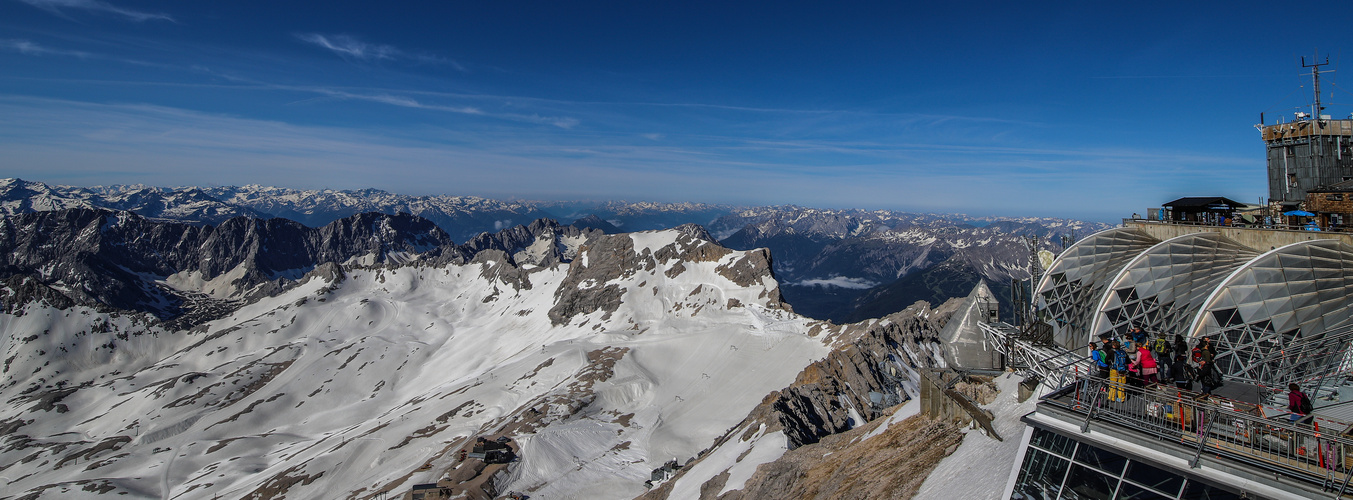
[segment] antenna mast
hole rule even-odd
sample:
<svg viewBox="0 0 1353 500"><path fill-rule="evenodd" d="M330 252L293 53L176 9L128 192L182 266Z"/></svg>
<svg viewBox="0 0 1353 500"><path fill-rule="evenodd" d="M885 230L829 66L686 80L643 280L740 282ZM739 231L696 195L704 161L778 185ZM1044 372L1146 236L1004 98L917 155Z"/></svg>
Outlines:
<svg viewBox="0 0 1353 500"><path fill-rule="evenodd" d="M1329 65L1329 59L1327 54L1325 63L1317 63L1317 56L1313 56L1312 64L1306 64L1304 56L1302 56L1302 68L1311 68L1313 80L1314 94L1315 99L1313 108L1312 119L1316 120L1320 119L1320 114L1324 108L1321 104L1321 98L1319 72L1319 66Z"/></svg>

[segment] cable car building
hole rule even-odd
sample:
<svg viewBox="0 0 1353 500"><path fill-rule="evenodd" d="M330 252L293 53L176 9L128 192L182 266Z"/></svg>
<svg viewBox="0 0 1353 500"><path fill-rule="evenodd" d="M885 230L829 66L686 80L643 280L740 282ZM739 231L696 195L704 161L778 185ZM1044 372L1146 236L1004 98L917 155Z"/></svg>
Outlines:
<svg viewBox="0 0 1353 500"><path fill-rule="evenodd" d="M1172 384L1126 388L1127 400L1106 400L1105 379L1080 375L1039 398L1036 411L1025 415L1020 455L1007 486L1008 499L1119 498L1218 499L1265 498L1353 498L1353 424L1353 403L1340 393L1339 401L1320 401L1312 413L1317 425L1290 423L1286 415L1272 413L1285 403L1286 384L1295 382L1312 394L1328 391L1349 374L1349 348L1353 330L1353 235L1251 228L1187 225L1131 220L1122 227L1095 234L1067 248L1049 267L1036 289L1039 320L1050 324L1056 346L1083 356L1089 341L1122 336L1138 326L1153 337L1181 335L1192 345L1208 337L1216 347L1215 366L1227 381L1217 392L1223 399L1200 399L1177 391Z"/></svg>
<svg viewBox="0 0 1353 500"><path fill-rule="evenodd" d="M1037 289L1041 318L1052 326L1054 342L1072 351L1105 337L1121 337L1134 327L1143 329L1153 336L1183 335L1190 343L1210 337L1218 348L1217 365L1225 374L1275 388L1287 385L1294 367L1281 354L1296 350L1323 351L1322 333L1353 323L1353 246L1346 235L1319 240L1305 232L1225 228L1230 233L1261 232L1273 249L1263 252L1225 235L1200 228L1173 237L1148 232L1171 225L1139 223L1094 234L1069 247L1049 267ZM1335 362L1323 358L1303 360L1305 365Z"/></svg>
<svg viewBox="0 0 1353 500"><path fill-rule="evenodd" d="M1221 197L1183 198L1163 205L1166 210L1090 236L1070 245L1049 265L1032 291L1032 319L1017 326L1002 324L981 326L990 346L1002 352L1010 367L1047 390L1021 420L1027 424L1005 497L1018 500L1089 499L1251 499L1324 498L1353 499L1353 293L1353 232L1330 231L1333 215L1346 213L1344 183L1353 181L1353 119L1334 120L1320 112L1319 63L1308 64L1315 82L1315 104L1290 122L1259 126L1266 146L1270 201L1268 218L1239 213L1238 204ZM1128 383L1107 379L1089 358L1088 342L1123 337L1139 327L1152 339L1183 337L1191 348L1209 340L1216 351L1207 377L1191 377L1190 367L1175 365L1186 374L1155 385L1150 377L1129 377ZM1302 223L1272 222L1275 207L1286 217L1324 217L1308 231ZM1294 384L1309 397L1290 396L1311 406L1289 404L1288 384ZM1304 203L1322 214L1305 212Z"/></svg>

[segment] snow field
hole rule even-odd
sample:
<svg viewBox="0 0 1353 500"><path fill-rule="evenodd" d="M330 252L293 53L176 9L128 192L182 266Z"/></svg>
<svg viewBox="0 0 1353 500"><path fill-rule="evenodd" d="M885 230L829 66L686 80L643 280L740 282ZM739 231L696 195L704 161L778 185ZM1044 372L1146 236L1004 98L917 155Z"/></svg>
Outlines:
<svg viewBox="0 0 1353 500"><path fill-rule="evenodd" d="M1020 378L1008 372L995 380L999 393L991 404L982 406L996 415L992 426L1004 441L998 441L991 437L985 436L981 430L970 430L954 453L944 458L922 484L915 497L919 500L960 498L977 500L1001 498L1021 443L1021 437L1026 425L1019 419L1034 409L1038 399L1034 396L1022 404L1017 401Z"/></svg>
<svg viewBox="0 0 1353 500"><path fill-rule="evenodd" d="M394 486L397 493L413 484L436 481L465 441L543 411L536 433L519 435L523 459L512 467L503 490L535 488L541 498L627 498L642 492L649 470L676 456L685 462L742 419L769 392L788 385L804 366L829 352L822 339L805 336L811 322L768 306L765 287L739 287L714 270L744 255L735 251L717 262L686 263L684 272L668 278L665 266L619 278L623 304L605 321L603 311L577 316L566 326L552 326L547 316L567 267L533 270L530 290L482 277L486 264L354 270L330 293L321 279L242 308L194 333L154 331L116 341L117 350L93 349L115 333L147 330L128 315L114 317L79 308L63 311L33 307L23 316L0 315L0 349L16 358L6 378L23 382L0 388L5 404L0 419L30 419L17 432L34 440L22 449L0 452L8 491L22 492L72 480L101 480L134 498L241 497L260 488L289 484L288 498L314 498ZM42 391L55 390L59 381L81 388L60 401L70 412L45 411L19 396L33 377L44 377ZM595 368L588 353L625 348L606 380L584 383L579 375ZM642 234L645 245L673 244L675 232ZM93 496L69 483L46 491L48 495ZM78 335L96 321L109 322L112 333ZM122 440L100 452L68 458L102 443ZM65 347L69 356L37 355ZM736 298L743 306L727 308L729 298Z"/></svg>

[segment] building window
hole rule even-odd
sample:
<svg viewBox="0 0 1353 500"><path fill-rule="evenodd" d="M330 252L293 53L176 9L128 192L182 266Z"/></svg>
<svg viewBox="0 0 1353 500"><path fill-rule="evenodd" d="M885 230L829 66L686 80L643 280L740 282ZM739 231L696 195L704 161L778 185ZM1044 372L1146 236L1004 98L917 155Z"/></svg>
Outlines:
<svg viewBox="0 0 1353 500"><path fill-rule="evenodd" d="M1059 434L1038 430L1031 438L1031 444L1038 447L1063 457L1070 458L1075 449L1076 441Z"/></svg>
<svg viewBox="0 0 1353 500"><path fill-rule="evenodd" d="M1099 500L1112 500L1119 478L1109 476L1079 464L1075 464L1071 467L1062 496L1066 498L1088 499Z"/></svg>
<svg viewBox="0 0 1353 500"><path fill-rule="evenodd" d="M1024 462L1021 467L1021 471L1011 498L1019 500L1049 500L1056 499L1069 466L1068 461L1033 447L1027 449Z"/></svg>
<svg viewBox="0 0 1353 500"><path fill-rule="evenodd" d="M1183 478L1144 463L1133 461L1127 470L1126 479L1171 495L1178 494L1184 482ZM1139 498L1152 498L1149 496L1142 496Z"/></svg>
<svg viewBox="0 0 1353 500"><path fill-rule="evenodd" d="M1342 193L1335 193L1326 195L1325 199L1328 201L1343 201L1344 197Z"/></svg>
<svg viewBox="0 0 1353 500"><path fill-rule="evenodd" d="M1044 500L1121 499L1142 500L1153 499L1227 500L1241 498L1235 494L1211 485L1187 479L1178 472L1149 465L1101 448L1077 441L1066 436L1039 428L1034 428L1010 498L1018 500Z"/></svg>

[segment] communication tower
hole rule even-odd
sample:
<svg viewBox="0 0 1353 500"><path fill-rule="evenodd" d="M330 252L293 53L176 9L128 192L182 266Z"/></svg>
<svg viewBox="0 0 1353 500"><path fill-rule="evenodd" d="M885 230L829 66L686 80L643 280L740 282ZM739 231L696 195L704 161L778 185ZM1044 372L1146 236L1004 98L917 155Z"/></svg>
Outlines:
<svg viewBox="0 0 1353 500"><path fill-rule="evenodd" d="M1281 117L1276 124L1266 124L1261 112L1261 123L1257 126L1266 145L1269 198L1272 203L1281 204L1283 209L1294 208L1306 199L1307 192L1318 187L1353 180L1353 115L1343 119L1332 119L1331 115L1324 114L1321 91L1321 67L1330 64L1327 55L1323 63L1314 58L1309 65L1303 56L1301 60L1303 68L1310 68L1313 85L1314 98L1309 108L1295 112L1292 120L1285 122Z"/></svg>

